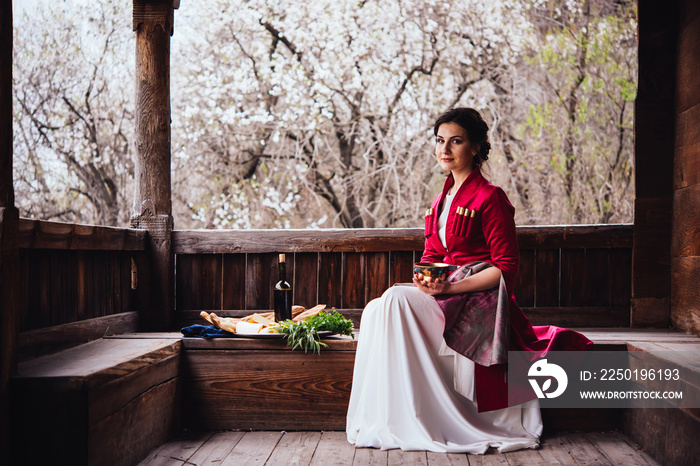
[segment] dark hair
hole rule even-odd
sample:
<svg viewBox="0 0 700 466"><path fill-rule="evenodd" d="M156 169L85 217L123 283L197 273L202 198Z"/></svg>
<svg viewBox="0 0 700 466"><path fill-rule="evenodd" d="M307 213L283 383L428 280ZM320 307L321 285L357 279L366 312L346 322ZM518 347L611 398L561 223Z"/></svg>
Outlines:
<svg viewBox="0 0 700 466"><path fill-rule="evenodd" d="M439 127L445 123L455 123L462 127L466 132L470 143L479 148L473 159L473 168L481 166L488 158L491 146L488 140L488 126L478 111L472 108L462 107L450 109L439 116L434 125L434 135L437 136Z"/></svg>

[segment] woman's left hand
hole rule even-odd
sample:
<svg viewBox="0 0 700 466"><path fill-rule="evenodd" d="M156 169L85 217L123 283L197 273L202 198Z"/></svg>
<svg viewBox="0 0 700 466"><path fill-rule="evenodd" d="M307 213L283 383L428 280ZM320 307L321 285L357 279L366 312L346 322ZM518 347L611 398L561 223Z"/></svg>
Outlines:
<svg viewBox="0 0 700 466"><path fill-rule="evenodd" d="M429 295L448 294L450 293L451 283L446 280L434 280L429 277L425 277L421 274L414 274L413 281L416 285L418 289Z"/></svg>

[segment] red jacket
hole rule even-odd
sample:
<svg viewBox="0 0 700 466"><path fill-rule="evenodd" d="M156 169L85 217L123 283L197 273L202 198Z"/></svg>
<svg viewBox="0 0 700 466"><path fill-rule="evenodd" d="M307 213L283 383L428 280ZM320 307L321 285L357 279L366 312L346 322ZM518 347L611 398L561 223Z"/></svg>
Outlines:
<svg viewBox="0 0 700 466"><path fill-rule="evenodd" d="M458 265L474 262L487 262L500 269L506 284L509 297L510 351L528 351L541 358L549 351L578 351L588 349L592 343L585 337L577 332L553 326L543 326L533 327L517 304L513 293L519 266L519 251L514 220L514 209L503 190L487 181L478 168L473 170L459 189L451 205L446 225L446 240L447 248L443 247L438 235L437 221L443 201L454 180L451 175L447 178L441 194L437 196L426 216L425 229L425 247L421 262L442 262ZM475 392L479 412L508 407L508 395L504 364L496 364L488 367L475 364ZM456 210L461 207L469 209L469 216L459 215Z"/></svg>
<svg viewBox="0 0 700 466"><path fill-rule="evenodd" d="M442 191L433 202L430 214L426 216L425 247L421 262L442 262L458 265L474 262L488 262L501 270L509 292L512 295L519 266L519 248L516 235L514 216L514 209L503 190L487 181L477 167L471 173L459 189L451 205L446 227L446 238L447 250L442 244L438 236L437 222L442 204L448 191L455 182L451 175L447 178ZM469 208L469 217L457 214L457 207Z"/></svg>

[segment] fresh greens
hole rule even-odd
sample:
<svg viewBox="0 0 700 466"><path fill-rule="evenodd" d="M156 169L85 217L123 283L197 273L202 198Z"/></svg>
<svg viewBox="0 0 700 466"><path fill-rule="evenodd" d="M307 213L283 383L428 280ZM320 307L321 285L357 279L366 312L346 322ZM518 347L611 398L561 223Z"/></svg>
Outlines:
<svg viewBox="0 0 700 466"><path fill-rule="evenodd" d="M276 331L285 335L287 339L287 345L292 347L292 349L301 348L306 352L310 349L314 352L320 353L321 347L328 347L325 343L320 340L318 332L323 331L329 331L337 334L350 336L354 338L353 332L353 323L337 311L321 311L320 313L307 319L297 322L291 320L287 320L277 323L276 327Z"/></svg>

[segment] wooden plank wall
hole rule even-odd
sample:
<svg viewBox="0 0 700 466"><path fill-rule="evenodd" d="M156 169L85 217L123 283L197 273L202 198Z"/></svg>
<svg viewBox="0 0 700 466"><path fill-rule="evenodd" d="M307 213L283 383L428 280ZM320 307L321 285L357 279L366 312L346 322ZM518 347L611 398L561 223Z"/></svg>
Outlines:
<svg viewBox="0 0 700 466"><path fill-rule="evenodd" d="M117 314L134 309L131 288L132 259L144 250L146 232L134 230L21 219L19 229L20 293L20 328L22 332L99 317Z"/></svg>
<svg viewBox="0 0 700 466"><path fill-rule="evenodd" d="M673 326L683 331L700 335L700 68L700 2L690 0L681 1L679 19L680 27L678 39L676 101L676 125L673 188L673 229L671 245L671 319Z"/></svg>
<svg viewBox="0 0 700 466"><path fill-rule="evenodd" d="M423 246L423 229L366 229L353 230L173 231L173 244L176 255L176 307L180 324L200 323L199 310L218 311L223 315L239 315L272 308L272 283L277 280L277 253L287 253L287 276L294 289L294 303L309 307L318 303L344 310L359 310L394 283L411 281L412 264L420 259ZM597 226L518 227L521 251L520 275L516 286L516 298L533 322L572 326L629 326L632 232L632 225L601 225Z"/></svg>

